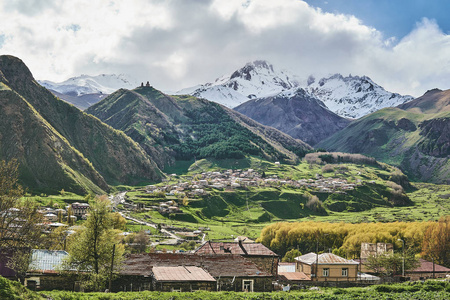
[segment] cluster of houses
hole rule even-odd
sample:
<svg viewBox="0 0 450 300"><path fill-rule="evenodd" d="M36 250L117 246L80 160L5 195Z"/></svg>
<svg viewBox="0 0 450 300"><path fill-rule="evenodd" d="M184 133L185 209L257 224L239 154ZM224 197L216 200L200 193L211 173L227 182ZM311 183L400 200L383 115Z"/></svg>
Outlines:
<svg viewBox="0 0 450 300"><path fill-rule="evenodd" d="M79 219L86 219L88 213L89 207L89 203L83 203L75 202L70 205L66 206L64 209L60 208L45 207L37 211L42 214L45 222L42 224L48 232L59 227L67 227L68 225L61 222L73 223ZM71 212L69 214L69 207L71 208Z"/></svg>
<svg viewBox="0 0 450 300"><path fill-rule="evenodd" d="M207 194L207 189L233 189L251 186L285 186L293 188L313 188L320 192L343 192L354 189L356 186L361 185L361 182L355 183L348 183L346 179L336 178L324 178L317 173L315 179L288 180L280 179L276 175L266 178L262 178L262 175L252 169L244 170L228 170L221 172L205 172L197 175L193 178L187 177L187 181L183 181L176 184L169 184L158 186L150 185L145 188L148 193L154 193L161 192L167 195L194 196Z"/></svg>
<svg viewBox="0 0 450 300"><path fill-rule="evenodd" d="M363 243L360 261L346 259L331 253L308 253L295 258L294 263L281 263L278 255L263 245L240 236L235 242L219 242L207 241L190 253L150 253L126 255L121 268L113 282L112 292L127 291L172 291L187 292L199 290L214 291L232 291L265 292L288 287L298 288L312 286L328 285L343 286L378 283L380 278L362 271L371 272L364 269L364 256L392 251L392 245L381 243L375 244ZM77 290L76 278L69 275L61 276L58 270L68 253L60 250L32 250L32 257L26 280L27 287L44 290L50 289ZM450 273L450 269L422 260L419 267L414 270L407 270L405 275L413 280L432 278L443 278Z"/></svg>

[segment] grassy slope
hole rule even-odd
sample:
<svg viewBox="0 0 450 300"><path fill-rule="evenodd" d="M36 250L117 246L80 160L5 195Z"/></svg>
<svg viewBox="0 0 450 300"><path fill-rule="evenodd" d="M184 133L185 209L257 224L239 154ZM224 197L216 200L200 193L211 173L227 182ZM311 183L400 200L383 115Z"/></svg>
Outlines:
<svg viewBox="0 0 450 300"><path fill-rule="evenodd" d="M73 106L57 98L35 81L31 73L22 61L12 56L0 56L0 69L1 73L0 80L23 97L56 131L68 141L71 146L83 154L108 183L115 185L122 183L127 184L137 184L141 182L159 181L162 176L161 172L139 146L122 132L113 129L92 116L85 113Z"/></svg>
<svg viewBox="0 0 450 300"><path fill-rule="evenodd" d="M343 196L337 196L332 194L318 193L313 190L308 191L317 194L327 208L326 214L315 213L304 206L307 200L304 195L306 189L295 189L281 186L275 187L252 187L247 190L225 191L214 190L207 196L196 199L190 199L188 207L181 207L186 216L163 216L156 211L135 214L141 218L150 217L151 222L168 224L195 229L199 227L210 227L209 238L216 239L229 239L233 235L245 235L256 238L263 227L276 221L307 221L350 222L354 223L365 222L381 222L431 220L436 220L450 211L450 203L445 199L445 195L449 194L450 187L445 185L423 184L414 184L416 189L411 189L407 194L412 201L411 205L400 207L395 207L385 199L387 189L385 185L393 170L353 164L342 164L348 168L344 174L336 174L354 182L361 180L367 184ZM284 165L277 167L269 162L254 158L239 161L216 161L202 160L192 164L187 176L193 176L197 173L208 171L231 168L244 165L256 169L260 167L265 170L266 176L277 175L281 178L291 178L296 180L314 178L316 173L321 174L322 165L310 165L304 162L296 166ZM162 201L168 201L166 197L157 197L148 194L143 191L136 190L127 194L130 200L156 206ZM325 177L337 177L334 173L322 173ZM173 182L183 181L183 176L176 176ZM182 169L186 169L187 162Z"/></svg>
<svg viewBox="0 0 450 300"><path fill-rule="evenodd" d="M91 191L101 193L109 188L101 175L94 169L91 163L60 134L21 96L11 90L4 88L0 92L0 104L2 115L0 122L0 132L13 132L13 134L0 135L0 158L8 160L14 158L18 159L20 166L20 180L27 187L35 191L55 192L63 188L79 193L84 193Z"/></svg>
<svg viewBox="0 0 450 300"><path fill-rule="evenodd" d="M377 160L398 166L413 180L418 181L426 181L438 183L447 183L450 175L450 160L445 155L435 156L427 154L434 147L443 147L436 142L436 137L424 135L420 126L424 121L439 119L450 119L450 112L444 112L437 114L426 114L409 112L395 108L386 108L362 118L356 121L343 130L318 144L318 147L333 151L339 151L353 153L360 153L375 157ZM409 128L399 125L401 121L408 120L411 127ZM441 131L441 135L446 134Z"/></svg>

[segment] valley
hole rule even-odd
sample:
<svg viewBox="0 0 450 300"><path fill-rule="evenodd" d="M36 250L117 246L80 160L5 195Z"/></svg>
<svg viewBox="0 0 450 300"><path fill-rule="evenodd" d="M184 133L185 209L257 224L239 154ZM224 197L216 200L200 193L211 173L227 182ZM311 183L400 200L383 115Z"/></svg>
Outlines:
<svg viewBox="0 0 450 300"><path fill-rule="evenodd" d="M226 164L220 160L202 160L192 163L188 169L178 174L169 175L166 181L154 185L138 187L126 186L117 186L119 196L115 206L118 211L136 221L129 220L128 228L132 231L146 230L149 225L178 235L179 242L174 241L172 237L160 233L151 238L152 244L157 249L183 249L179 245L186 239L185 232L190 232L194 241L198 243L204 239L219 240L231 240L238 236L247 236L254 240L259 237L263 228L277 222L325 222L338 223L342 222L355 224L371 222L418 222L438 220L442 216L447 215L450 210L450 186L427 183L411 183L402 181L407 188L404 194L405 203L398 204L391 200L395 177L402 178L396 169L385 165L343 163L331 165L323 162L307 162L308 157L298 165L275 164L255 158L240 160L231 160ZM66 196L29 196L44 205L59 203L60 207L76 201L83 201L84 197L66 193ZM316 196L322 206L321 210L307 204L311 196Z"/></svg>

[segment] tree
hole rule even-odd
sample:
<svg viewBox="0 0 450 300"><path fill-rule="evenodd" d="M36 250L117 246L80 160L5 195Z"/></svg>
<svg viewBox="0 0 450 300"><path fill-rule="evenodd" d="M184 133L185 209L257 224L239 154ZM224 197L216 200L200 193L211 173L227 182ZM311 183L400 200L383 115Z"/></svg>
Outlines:
<svg viewBox="0 0 450 300"><path fill-rule="evenodd" d="M450 267L450 216L446 216L440 218L438 222L430 225L425 232L423 240L422 249L421 255L426 259L430 260L434 259L435 263L441 264L447 267Z"/></svg>
<svg viewBox="0 0 450 300"><path fill-rule="evenodd" d="M30 249L38 247L42 241L43 237L41 224L43 223L43 216L38 211L37 205L32 200L20 200L24 194L24 190L18 183L18 170L19 164L15 159L8 162L0 161L0 253L3 253L10 257L9 266L16 271L19 278L25 273L22 271L28 267L27 262L29 261L23 259L22 252L29 252Z"/></svg>
<svg viewBox="0 0 450 300"><path fill-rule="evenodd" d="M402 274L403 262L403 253L385 253L375 256L369 256L365 265L367 268L385 276L391 276L399 274ZM409 248L404 254L404 270L412 270L416 268L419 264L418 258L416 258L413 252Z"/></svg>
<svg viewBox="0 0 450 300"><path fill-rule="evenodd" d="M135 234L132 234L128 236L124 240L128 245L127 249L132 253L145 253L150 242L149 237L144 231L141 231Z"/></svg>
<svg viewBox="0 0 450 300"><path fill-rule="evenodd" d="M69 242L68 251L70 255L65 268L75 268L79 271L90 271L86 282L86 287L95 290L100 290L104 288L110 272L111 262L114 261L114 269L117 271L123 258L124 247L120 242L119 231L113 228L114 222L110 202L106 196L96 197L91 203L89 214L87 219L80 230L71 236ZM115 249L113 258L113 249L115 243Z"/></svg>
<svg viewBox="0 0 450 300"><path fill-rule="evenodd" d="M290 249L292 250L287 251L285 255L282 259L282 262L295 262L295 258L302 255L302 254L299 250L295 249Z"/></svg>
<svg viewBox="0 0 450 300"><path fill-rule="evenodd" d="M115 229L124 230L126 229L126 225L127 221L120 213L116 212L115 212L111 214L113 228Z"/></svg>

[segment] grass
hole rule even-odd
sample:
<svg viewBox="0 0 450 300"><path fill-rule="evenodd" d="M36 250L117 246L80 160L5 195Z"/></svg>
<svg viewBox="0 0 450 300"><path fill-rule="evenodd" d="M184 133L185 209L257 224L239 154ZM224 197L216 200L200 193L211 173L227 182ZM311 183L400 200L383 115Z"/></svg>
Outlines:
<svg viewBox="0 0 450 300"><path fill-rule="evenodd" d="M428 281L424 283L419 282L388 285L377 285L364 288L359 287L345 288L320 288L317 290L298 290L287 293L283 292L249 293L237 292L208 292L204 291L188 292L151 292L147 291L139 292L124 292L107 294L103 293L78 293L62 291L42 292L43 295L49 296L54 300L70 300L74 299L81 300L88 299L119 300L124 300L139 299L143 300L160 299L164 300L185 299L197 300L204 299L224 300L233 299L268 299L278 300L285 299L320 299L337 300L346 299L350 300L357 299L380 299L425 300L429 299L438 300L446 300L450 295L450 283L446 282Z"/></svg>
<svg viewBox="0 0 450 300"><path fill-rule="evenodd" d="M421 183L414 183L413 188L407 194L412 202L410 206L395 207L385 201L386 184L395 169L387 165L371 166L356 164L347 164L333 165L334 172L322 172L323 165L302 163L295 166L287 165L277 165L251 157L246 162L253 168L265 172L267 177L275 175L282 179L292 179L297 180L314 178L317 173L324 177L343 178L350 182L361 182L365 184L346 195L319 193L309 189L297 189L284 186L262 187L252 187L227 191L212 189L209 194L198 199L190 199L188 207L180 206L184 214L189 216L189 223L173 216L164 216L156 211L133 214L140 218L148 218L155 223L188 228L194 230L200 227L210 227L207 238L212 239L230 239L238 235L245 235L256 239L264 226L279 221L314 221L358 223L365 222L382 222L436 220L450 211L450 203L443 197L450 193L450 186ZM214 161L200 160L190 166L188 175L178 175L175 182L184 181L186 176L192 178L196 174L209 171L218 171L231 168L233 164L230 160L219 164ZM143 190L137 189L126 194L130 200L156 206L160 201L167 201L166 196L159 198L148 194ZM307 200L303 194L307 191L316 194L329 208L325 214L314 213L305 206ZM236 166L242 166L243 162L237 162Z"/></svg>

